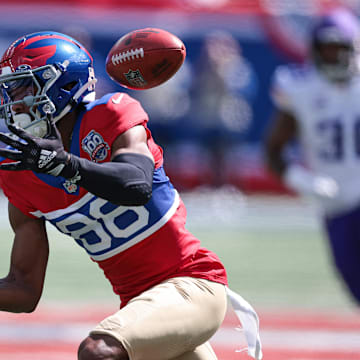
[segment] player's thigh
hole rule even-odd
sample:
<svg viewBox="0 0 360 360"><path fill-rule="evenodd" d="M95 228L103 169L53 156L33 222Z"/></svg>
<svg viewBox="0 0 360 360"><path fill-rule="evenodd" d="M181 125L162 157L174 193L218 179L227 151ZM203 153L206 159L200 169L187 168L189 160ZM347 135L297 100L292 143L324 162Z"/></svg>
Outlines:
<svg viewBox="0 0 360 360"><path fill-rule="evenodd" d="M170 360L217 360L217 357L211 346L209 342L207 342L199 346L193 351L185 353L176 358Z"/></svg>
<svg viewBox="0 0 360 360"><path fill-rule="evenodd" d="M357 301L360 302L360 243L359 239L360 229L360 209L340 217L329 220L326 222L328 235L332 252L336 266L343 278L349 289Z"/></svg>
<svg viewBox="0 0 360 360"><path fill-rule="evenodd" d="M360 230L360 210L359 212L347 214L343 216L326 220L326 228L332 252L336 263L339 268L344 270L348 268L354 270L360 270L360 264L359 260L360 246L359 238Z"/></svg>
<svg viewBox="0 0 360 360"><path fill-rule="evenodd" d="M143 293L129 302L126 306L115 314L102 321L91 333L108 334L118 339L124 346L131 360L152 360L172 359L193 350L205 342L214 334L221 324L225 315L227 304L226 294L224 285L200 279L184 277L171 279L160 284Z"/></svg>

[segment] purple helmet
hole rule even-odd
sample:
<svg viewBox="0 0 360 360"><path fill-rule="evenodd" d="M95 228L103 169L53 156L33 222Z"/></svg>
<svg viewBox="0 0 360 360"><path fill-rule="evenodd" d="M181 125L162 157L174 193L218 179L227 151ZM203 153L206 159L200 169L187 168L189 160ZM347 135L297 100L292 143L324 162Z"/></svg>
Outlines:
<svg viewBox="0 0 360 360"><path fill-rule="evenodd" d="M343 81L349 79L354 72L357 71L356 58L358 48L358 44L360 32L359 21L355 15L343 9L337 9L322 17L315 23L311 33L311 52L312 58L315 64L323 74L333 81Z"/></svg>

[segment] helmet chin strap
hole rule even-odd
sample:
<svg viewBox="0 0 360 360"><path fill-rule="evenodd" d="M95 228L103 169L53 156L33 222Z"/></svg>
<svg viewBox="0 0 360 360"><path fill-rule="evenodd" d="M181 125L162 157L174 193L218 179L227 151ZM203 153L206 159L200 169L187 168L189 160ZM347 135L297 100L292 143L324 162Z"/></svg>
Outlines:
<svg viewBox="0 0 360 360"><path fill-rule="evenodd" d="M75 101L75 103L78 99L87 89L88 88L93 85L97 82L97 78L93 78L93 79L84 84L74 95L71 102L70 103ZM72 105L68 104L61 112L60 114L53 118L54 123L55 123L59 120L71 110ZM87 99L90 101L95 99L95 90L87 95Z"/></svg>

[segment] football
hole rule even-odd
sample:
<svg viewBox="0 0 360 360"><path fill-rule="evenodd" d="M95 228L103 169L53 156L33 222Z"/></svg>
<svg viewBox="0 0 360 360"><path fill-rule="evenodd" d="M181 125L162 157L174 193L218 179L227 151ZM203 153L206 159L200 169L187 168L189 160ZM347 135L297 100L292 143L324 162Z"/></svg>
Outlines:
<svg viewBox="0 0 360 360"><path fill-rule="evenodd" d="M118 40L109 51L106 60L106 70L111 79L123 86L130 89L141 90L153 88L169 80L179 69L185 60L186 54L186 49L182 41L170 32L161 29L153 28L146 28L129 32Z"/></svg>

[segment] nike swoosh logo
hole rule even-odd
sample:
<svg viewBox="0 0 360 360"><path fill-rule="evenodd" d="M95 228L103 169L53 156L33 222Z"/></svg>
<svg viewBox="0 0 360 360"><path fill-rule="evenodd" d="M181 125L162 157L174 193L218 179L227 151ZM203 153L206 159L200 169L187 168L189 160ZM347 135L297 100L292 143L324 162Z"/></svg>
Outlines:
<svg viewBox="0 0 360 360"><path fill-rule="evenodd" d="M122 99L124 94L120 94L117 98L112 98L112 103L114 104L118 104L120 103Z"/></svg>

